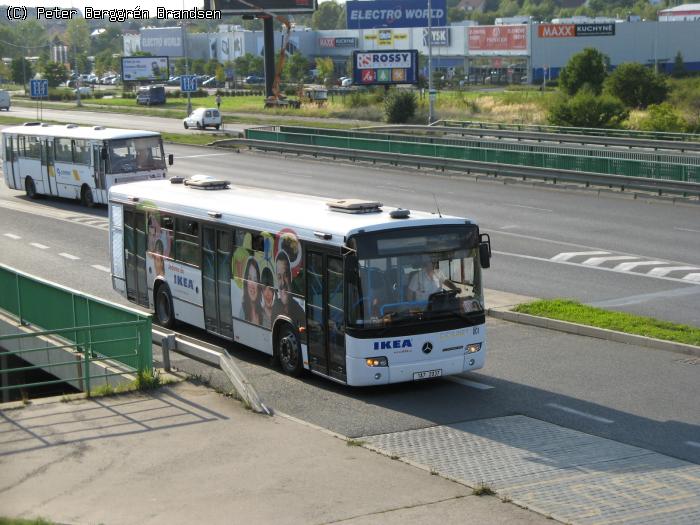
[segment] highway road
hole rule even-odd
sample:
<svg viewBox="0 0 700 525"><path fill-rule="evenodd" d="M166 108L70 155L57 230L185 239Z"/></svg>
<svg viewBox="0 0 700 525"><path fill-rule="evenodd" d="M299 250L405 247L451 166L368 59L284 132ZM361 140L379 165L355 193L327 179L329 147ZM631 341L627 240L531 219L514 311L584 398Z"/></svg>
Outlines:
<svg viewBox="0 0 700 525"><path fill-rule="evenodd" d="M615 194L601 196L581 191L553 190L525 184L507 184L464 177L451 177L407 168L393 169L288 156L168 145L175 158L172 175L211 174L242 184L329 196L379 199L388 204L469 216L479 221L483 231L490 232L495 253L492 267L485 276L486 287L537 297L574 297L582 301L700 326L700 207L634 200ZM488 366L460 383L447 380L366 390L349 389L310 376L303 380L288 379L269 366L265 356L239 347L230 347L267 402L277 409L349 435L357 436L464 420L520 413L586 432L615 439L700 463L699 359L562 334L491 320ZM98 296L121 302L109 285L106 209L86 210L74 202L53 200L28 201L21 193L2 187L0 194L0 262Z"/></svg>

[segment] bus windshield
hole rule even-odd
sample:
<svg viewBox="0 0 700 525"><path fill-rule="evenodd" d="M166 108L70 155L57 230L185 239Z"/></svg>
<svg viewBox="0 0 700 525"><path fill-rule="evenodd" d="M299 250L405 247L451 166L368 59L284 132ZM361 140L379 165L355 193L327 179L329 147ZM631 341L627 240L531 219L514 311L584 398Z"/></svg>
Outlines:
<svg viewBox="0 0 700 525"><path fill-rule="evenodd" d="M112 140L107 141L108 157L108 165L107 172L111 174L127 173L146 170L165 169L165 162L161 138L154 135L154 137L146 137Z"/></svg>
<svg viewBox="0 0 700 525"><path fill-rule="evenodd" d="M348 271L349 284L348 325L357 328L371 328L458 316L463 317L475 313L483 314L484 309L476 227L437 231L415 232L394 237L379 237L369 242L358 241L357 267Z"/></svg>

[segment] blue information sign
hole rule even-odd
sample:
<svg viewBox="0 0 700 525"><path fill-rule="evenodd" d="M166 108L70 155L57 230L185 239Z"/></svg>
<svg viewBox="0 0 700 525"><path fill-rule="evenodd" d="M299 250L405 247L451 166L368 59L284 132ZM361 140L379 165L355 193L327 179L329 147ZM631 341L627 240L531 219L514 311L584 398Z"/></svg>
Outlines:
<svg viewBox="0 0 700 525"><path fill-rule="evenodd" d="M447 26L447 0L431 0L431 24L428 23L428 0L402 0L398 2L394 0L377 0L373 1L359 0L348 0L346 4L347 22L347 29L397 28L408 27L427 27L431 25L435 27L442 27Z"/></svg>
<svg viewBox="0 0 700 525"><path fill-rule="evenodd" d="M38 80L30 80L30 94L31 98L48 98L48 80L44 79L40 79Z"/></svg>
<svg viewBox="0 0 700 525"><path fill-rule="evenodd" d="M180 86L182 92L193 92L197 91L197 77L194 75L182 75L180 78Z"/></svg>

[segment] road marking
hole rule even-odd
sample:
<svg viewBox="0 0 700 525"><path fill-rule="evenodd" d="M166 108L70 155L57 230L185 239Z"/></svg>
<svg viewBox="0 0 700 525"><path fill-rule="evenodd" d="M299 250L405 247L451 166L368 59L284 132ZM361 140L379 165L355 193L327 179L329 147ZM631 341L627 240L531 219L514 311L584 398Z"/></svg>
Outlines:
<svg viewBox="0 0 700 525"><path fill-rule="evenodd" d="M195 155L181 156L177 156L177 159L193 158L210 157L215 156L230 155L230 153L221 153L215 154L217 153L214 153L210 154L203 154Z"/></svg>
<svg viewBox="0 0 700 525"><path fill-rule="evenodd" d="M577 256L586 255L610 255L610 252L604 251L589 251L585 252L566 252L560 253L549 259L556 262L564 262Z"/></svg>
<svg viewBox="0 0 700 525"><path fill-rule="evenodd" d="M522 205L512 204L504 204L504 206L514 207L526 209L534 210L538 211L553 212L553 210L549 209L534 207Z"/></svg>
<svg viewBox="0 0 700 525"><path fill-rule="evenodd" d="M645 261L641 262L630 262L619 264L612 269L619 271L629 271L636 268L640 266L646 266L666 264L672 264L664 261Z"/></svg>
<svg viewBox="0 0 700 525"><path fill-rule="evenodd" d="M516 229L520 227L517 225L507 225L499 227L499 230Z"/></svg>
<svg viewBox="0 0 700 525"><path fill-rule="evenodd" d="M700 448L700 443L691 441L686 441L685 443L690 446L695 447L696 447Z"/></svg>
<svg viewBox="0 0 700 525"><path fill-rule="evenodd" d="M108 273L111 273L111 269L104 266L98 265L92 265L91 267L98 270Z"/></svg>
<svg viewBox="0 0 700 525"><path fill-rule="evenodd" d="M565 412L584 417L603 423L608 424L614 423L614 421L609 419L593 415L589 413L580 411L555 403L548 403L547 406L561 410Z"/></svg>
<svg viewBox="0 0 700 525"><path fill-rule="evenodd" d="M656 268L649 271L646 275L664 277L670 273L674 271L678 271L689 270L687 271L696 270L700 270L700 268L695 267L691 266L671 266L673 267Z"/></svg>
<svg viewBox="0 0 700 525"><path fill-rule="evenodd" d="M59 255L65 258L72 260L78 260L81 258L71 254L65 253L59 253Z"/></svg>
<svg viewBox="0 0 700 525"><path fill-rule="evenodd" d="M39 243L31 242L30 245L39 249L40 249L44 250L50 248L47 246Z"/></svg>
<svg viewBox="0 0 700 525"><path fill-rule="evenodd" d="M6 233L3 235L14 240L18 240L22 237L14 234L8 233Z"/></svg>
<svg viewBox="0 0 700 525"><path fill-rule="evenodd" d="M588 265L597 266L605 262L610 261L621 260L638 259L638 257L632 256L605 256L601 257L593 257L586 260L581 264Z"/></svg>
<svg viewBox="0 0 700 525"><path fill-rule="evenodd" d="M692 274L688 274L681 279L685 280L700 283L700 273L690 273Z"/></svg>
<svg viewBox="0 0 700 525"><path fill-rule="evenodd" d="M454 382L470 387L475 388L481 390L485 390L494 389L495 387L485 384L469 380L459 376L448 376L444 379Z"/></svg>
<svg viewBox="0 0 700 525"><path fill-rule="evenodd" d="M687 228L674 227L673 229L677 231L690 232L696 233L700 233L700 230L693 229Z"/></svg>

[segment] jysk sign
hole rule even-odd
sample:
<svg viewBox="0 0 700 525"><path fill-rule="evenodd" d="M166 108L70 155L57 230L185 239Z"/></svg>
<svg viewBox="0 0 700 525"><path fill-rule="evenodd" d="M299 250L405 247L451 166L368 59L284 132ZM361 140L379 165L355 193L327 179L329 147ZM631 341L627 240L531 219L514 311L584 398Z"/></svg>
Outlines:
<svg viewBox="0 0 700 525"><path fill-rule="evenodd" d="M430 25L439 27L447 25L447 13L446 0L431 0L431 21L429 25L428 12L428 0L403 0L399 3L395 0L386 0L366 1L348 0L346 4L347 22L347 29L399 28L404 27L426 27Z"/></svg>
<svg viewBox="0 0 700 525"><path fill-rule="evenodd" d="M615 36L615 23L607 23L601 24L597 24L540 24L538 27L538 36L541 38L564 38L590 36Z"/></svg>
<svg viewBox="0 0 700 525"><path fill-rule="evenodd" d="M393 50L389 51L363 52L355 51L353 55L354 84L359 85L368 85L379 84L383 85L400 84L417 84L418 80L417 70L418 50Z"/></svg>
<svg viewBox="0 0 700 525"><path fill-rule="evenodd" d="M426 48L430 45L435 46L450 46L450 29L447 27L442 27L440 28L432 28L430 42L428 40L428 28L423 28L423 44Z"/></svg>

